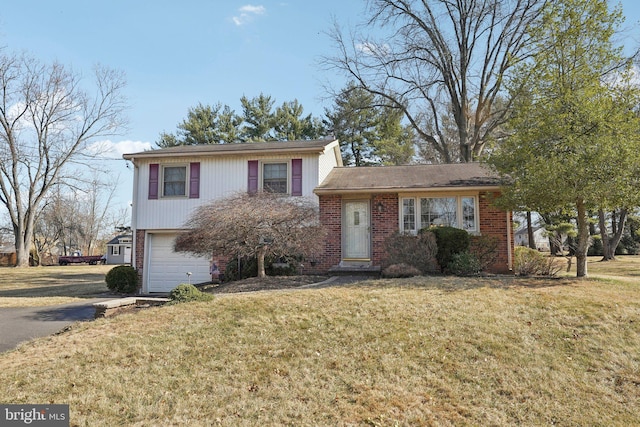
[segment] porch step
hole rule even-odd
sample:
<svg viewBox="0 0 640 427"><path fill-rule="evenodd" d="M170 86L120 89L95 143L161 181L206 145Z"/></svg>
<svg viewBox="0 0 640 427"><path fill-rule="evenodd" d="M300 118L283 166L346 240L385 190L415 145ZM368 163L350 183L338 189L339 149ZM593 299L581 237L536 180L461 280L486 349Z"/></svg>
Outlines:
<svg viewBox="0 0 640 427"><path fill-rule="evenodd" d="M379 266L363 265L334 265L329 270L329 274L339 276L356 276L379 277L380 273L381 270Z"/></svg>

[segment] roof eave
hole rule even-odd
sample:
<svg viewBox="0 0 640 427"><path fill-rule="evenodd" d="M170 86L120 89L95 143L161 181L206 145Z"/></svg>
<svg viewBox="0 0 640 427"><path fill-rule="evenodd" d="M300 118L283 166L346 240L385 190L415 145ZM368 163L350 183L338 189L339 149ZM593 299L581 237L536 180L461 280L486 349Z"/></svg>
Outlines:
<svg viewBox="0 0 640 427"><path fill-rule="evenodd" d="M368 188L364 187L360 188L338 189L333 189L317 188L313 190L316 195L342 195L369 194L392 193L411 193L434 192L439 192L482 191L491 191L500 190L500 185L487 185L485 186L457 186L435 187L387 187L383 188L379 187L375 188Z"/></svg>
<svg viewBox="0 0 640 427"><path fill-rule="evenodd" d="M185 152L169 152L161 153L153 151L126 154L122 155L125 160L164 158L187 157L202 156L207 157L230 156L263 155L272 155L298 153L323 154L327 148L336 144L338 140L329 140L323 146L295 147L275 148L267 150L263 149L229 150L212 151L202 150L196 150Z"/></svg>

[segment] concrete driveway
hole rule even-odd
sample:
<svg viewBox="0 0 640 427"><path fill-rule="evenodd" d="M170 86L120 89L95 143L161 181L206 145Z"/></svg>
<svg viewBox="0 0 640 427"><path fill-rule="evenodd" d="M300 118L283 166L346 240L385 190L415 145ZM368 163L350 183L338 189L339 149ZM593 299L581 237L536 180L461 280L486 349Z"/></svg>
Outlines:
<svg viewBox="0 0 640 427"><path fill-rule="evenodd" d="M95 309L92 304L96 302L105 301L113 298L92 299L76 303L60 305L39 307L0 308L0 352L11 350L21 343L35 338L47 336L57 333L73 323L79 321L90 320L94 318Z"/></svg>

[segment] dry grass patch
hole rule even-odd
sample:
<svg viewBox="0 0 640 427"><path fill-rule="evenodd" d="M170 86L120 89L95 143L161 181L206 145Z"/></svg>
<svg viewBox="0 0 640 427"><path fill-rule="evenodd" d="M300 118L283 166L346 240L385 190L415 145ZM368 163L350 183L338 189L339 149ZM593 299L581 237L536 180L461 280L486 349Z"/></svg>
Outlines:
<svg viewBox="0 0 640 427"><path fill-rule="evenodd" d="M0 356L0 401L8 403L70 403L72 425L551 425L633 425L640 410L640 290L631 283L571 280L427 279L416 279L376 281L356 286L298 291L227 295L210 302L162 307L79 325L66 334L36 341Z"/></svg>
<svg viewBox="0 0 640 427"><path fill-rule="evenodd" d="M619 256L613 261L601 261L602 257L588 257L588 275L595 277L614 278L620 280L634 281L636 283L640 282L640 255L622 255L624 256ZM573 265L571 270L575 275L575 265Z"/></svg>
<svg viewBox="0 0 640 427"><path fill-rule="evenodd" d="M40 306L69 303L88 298L94 298L108 291L104 279L106 273L114 266L110 265L72 265L68 266L55 266L24 268L0 267L0 307Z"/></svg>

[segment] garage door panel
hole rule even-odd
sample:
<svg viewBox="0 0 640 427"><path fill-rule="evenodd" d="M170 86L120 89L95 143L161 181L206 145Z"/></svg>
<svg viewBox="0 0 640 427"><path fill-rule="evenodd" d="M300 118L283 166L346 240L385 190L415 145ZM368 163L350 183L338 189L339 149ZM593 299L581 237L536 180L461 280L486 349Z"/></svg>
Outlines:
<svg viewBox="0 0 640 427"><path fill-rule="evenodd" d="M173 244L176 234L148 234L148 245L149 249L148 256L147 288L149 292L169 292L178 285L182 283L189 283L189 278L187 272L191 273L190 280L192 284L206 282L210 280L209 268L209 259L202 257L196 257L180 253L173 252Z"/></svg>

